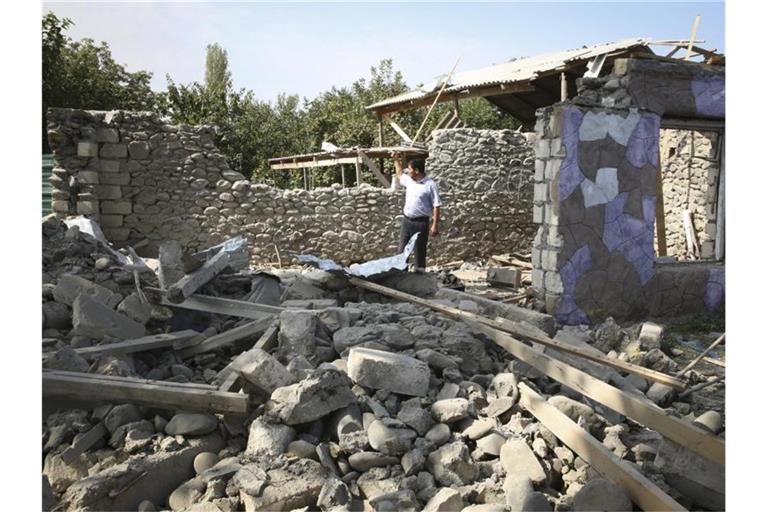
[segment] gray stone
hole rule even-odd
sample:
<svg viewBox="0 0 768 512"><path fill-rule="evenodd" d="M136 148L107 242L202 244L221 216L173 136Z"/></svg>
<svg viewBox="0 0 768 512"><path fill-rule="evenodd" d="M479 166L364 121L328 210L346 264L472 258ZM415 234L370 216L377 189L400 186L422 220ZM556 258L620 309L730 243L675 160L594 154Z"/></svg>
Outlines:
<svg viewBox="0 0 768 512"><path fill-rule="evenodd" d="M351 494L349 489L345 483L336 478L329 478L322 487L316 505L324 510L332 509L335 507L343 507L349 503L351 499Z"/></svg>
<svg viewBox="0 0 768 512"><path fill-rule="evenodd" d="M399 291L420 297L433 297L438 290L437 278L436 274L424 272L402 272L392 274L384 278L381 282L382 285Z"/></svg>
<svg viewBox="0 0 768 512"><path fill-rule="evenodd" d="M269 423L261 418L257 418L251 424L249 429L248 440L246 451L248 455L260 457L265 456L273 457L284 453L290 442L294 440L296 436L295 430L290 426L273 423Z"/></svg>
<svg viewBox="0 0 768 512"><path fill-rule="evenodd" d="M645 350L658 349L660 348L664 333L664 327L658 324L650 322L643 322L638 338L641 348Z"/></svg>
<svg viewBox="0 0 768 512"><path fill-rule="evenodd" d="M193 462L193 466L195 471L198 475L202 475L202 473L214 466L218 462L218 458L217 454L210 452L203 452L196 456Z"/></svg>
<svg viewBox="0 0 768 512"><path fill-rule="evenodd" d="M463 507L463 501L460 493L454 489L443 487L428 501L424 507L423 512L455 512L461 510Z"/></svg>
<svg viewBox="0 0 768 512"><path fill-rule="evenodd" d="M296 440L290 442L287 446L285 453L292 455L298 458L306 458L314 460L318 460L318 457L315 445L304 440Z"/></svg>
<svg viewBox="0 0 768 512"><path fill-rule="evenodd" d="M471 440L478 440L493 430L496 426L496 420L489 418L480 418L473 421L461 434Z"/></svg>
<svg viewBox="0 0 768 512"><path fill-rule="evenodd" d="M144 416L136 405L130 404L121 404L111 408L104 418L104 425L110 433L114 433L117 429L117 428L126 424L143 420Z"/></svg>
<svg viewBox="0 0 768 512"><path fill-rule="evenodd" d="M312 312L290 310L286 309L280 313L280 327L278 335L278 340L280 353L289 358L296 355L300 355L305 357L311 361L314 360L316 345L315 338L315 334L317 326L317 318Z"/></svg>
<svg viewBox="0 0 768 512"><path fill-rule="evenodd" d="M206 485L199 476L183 483L171 493L168 499L168 504L171 510L175 512L187 510L202 496L206 489Z"/></svg>
<svg viewBox="0 0 768 512"><path fill-rule="evenodd" d="M633 508L632 502L624 489L618 485L611 482L603 478L598 478L588 481L574 496L572 510L575 512L591 512L596 510L625 511L631 512Z"/></svg>
<svg viewBox="0 0 768 512"><path fill-rule="evenodd" d="M155 512L157 509L154 504L150 501L149 500L145 500L140 503L139 504L137 510L139 512Z"/></svg>
<svg viewBox="0 0 768 512"><path fill-rule="evenodd" d="M489 395L499 398L511 397L516 402L519 396L519 392L517 384L517 379L514 373L499 373L494 376L489 387Z"/></svg>
<svg viewBox="0 0 768 512"><path fill-rule="evenodd" d="M431 412L432 416L437 422L451 424L469 416L470 405L468 400L463 398L455 398L436 401L431 408Z"/></svg>
<svg viewBox="0 0 768 512"><path fill-rule="evenodd" d="M587 405L562 395L556 395L549 398L548 402L573 421L578 423L581 416L587 423L591 430L601 421L596 416L593 409Z"/></svg>
<svg viewBox="0 0 768 512"><path fill-rule="evenodd" d="M420 504L414 492L410 489L406 489L377 495L369 498L368 504L374 512L389 512L393 511L404 512L418 512L420 509Z"/></svg>
<svg viewBox="0 0 768 512"><path fill-rule="evenodd" d="M709 460L681 445L664 438L659 446L654 464L662 473L666 482L695 503L709 510L725 510L725 466Z"/></svg>
<svg viewBox="0 0 768 512"><path fill-rule="evenodd" d="M128 156L126 144L112 143L104 143L101 148L99 155L101 158L110 159L114 159L125 158Z"/></svg>
<svg viewBox="0 0 768 512"><path fill-rule="evenodd" d="M171 435L198 436L209 434L218 428L218 420L216 416L210 414L192 413L181 413L174 415L165 427L166 434Z"/></svg>
<svg viewBox="0 0 768 512"><path fill-rule="evenodd" d="M245 512L251 512L271 510L291 510L303 507L315 507L329 472L317 462L307 459L296 459L288 465L266 471L269 478L268 485L258 494L250 494L241 490L240 495Z"/></svg>
<svg viewBox="0 0 768 512"><path fill-rule="evenodd" d="M403 402L397 416L401 421L413 429L421 436L425 435L434 423L430 414L422 406L419 398L415 397Z"/></svg>
<svg viewBox="0 0 768 512"><path fill-rule="evenodd" d="M419 449L414 449L404 454L401 459L400 462L404 472L405 476L409 476L414 475L421 471L424 467L426 462L426 457L423 451Z"/></svg>
<svg viewBox="0 0 768 512"><path fill-rule="evenodd" d="M150 304L142 302L137 293L133 293L127 296L123 301L118 304L117 309L118 312L123 314L129 318L143 325L147 323L151 317L152 312L152 308Z"/></svg>
<svg viewBox="0 0 768 512"><path fill-rule="evenodd" d="M146 331L143 325L107 307L84 294L80 294L74 301L73 310L73 318L74 334L99 339L108 336L125 340L137 338L144 336Z"/></svg>
<svg viewBox="0 0 768 512"><path fill-rule="evenodd" d="M364 451L352 454L349 458L349 464L355 471L364 472L374 467L382 467L397 464L400 462L400 458L391 455L387 455L377 452Z"/></svg>
<svg viewBox="0 0 768 512"><path fill-rule="evenodd" d="M266 472L258 464L249 464L238 468L230 483L235 487L246 494L258 496L267 485L269 478Z"/></svg>
<svg viewBox="0 0 768 512"><path fill-rule="evenodd" d="M458 366L455 360L446 355L428 348L419 350L415 353L417 358L427 363L431 367L441 371L450 368Z"/></svg>
<svg viewBox="0 0 768 512"><path fill-rule="evenodd" d="M474 481L478 475L478 467L471 461L468 448L464 443L457 441L443 446L437 450L432 452L428 457L426 467L440 484L447 487L465 485Z"/></svg>
<svg viewBox="0 0 768 512"><path fill-rule="evenodd" d="M541 464L524 439L508 439L500 449L500 460L508 475L514 474L526 477L536 484L543 484L546 480L546 474Z"/></svg>
<svg viewBox="0 0 768 512"><path fill-rule="evenodd" d="M73 306L74 302L78 295L83 294L88 296L94 300L111 309L119 304L121 297L110 290L81 277L71 274L63 274L59 279L53 291L54 298L57 302Z"/></svg>
<svg viewBox="0 0 768 512"><path fill-rule="evenodd" d="M458 395L460 388L458 384L450 382L446 382L443 386L440 391L437 395L436 400L440 400L456 398Z"/></svg>
<svg viewBox="0 0 768 512"><path fill-rule="evenodd" d="M646 392L646 396L655 403L663 407L669 404L675 397L677 393L672 387L656 382L654 382Z"/></svg>
<svg viewBox="0 0 768 512"><path fill-rule="evenodd" d="M530 492L526 494L521 510L528 512L551 512L553 508L546 495L540 492Z"/></svg>
<svg viewBox="0 0 768 512"><path fill-rule="evenodd" d="M366 325L362 326L354 326L342 327L333 334L333 344L337 353L343 356L350 348L370 341L378 340L378 330L373 326Z"/></svg>
<svg viewBox="0 0 768 512"><path fill-rule="evenodd" d="M439 423L435 425L426 433L425 438L431 442L436 446L440 446L446 443L450 439L451 433L450 428L447 424Z"/></svg>
<svg viewBox="0 0 768 512"><path fill-rule="evenodd" d="M144 159L148 158L149 154L149 147L147 143L142 141L133 141L128 144L128 150L131 158L136 159Z"/></svg>
<svg viewBox="0 0 768 512"><path fill-rule="evenodd" d="M71 312L68 305L53 301L49 301L42 304L43 325L45 329L68 329L71 325Z"/></svg>
<svg viewBox="0 0 768 512"><path fill-rule="evenodd" d="M495 457L499 456L501 448L504 444L506 440L504 436L497 432L493 432L481 438L477 442L477 447L481 452L487 456L491 456Z"/></svg>
<svg viewBox="0 0 768 512"><path fill-rule="evenodd" d="M388 455L401 455L410 449L413 441L417 436L415 432L407 428L398 428L391 425L386 425L382 420L375 420L369 426L367 430L368 440L370 445L373 449Z"/></svg>
<svg viewBox="0 0 768 512"><path fill-rule="evenodd" d="M232 370L239 371L241 376L247 381L252 384L265 393L270 394L278 388L291 385L296 382L296 378L275 358L260 348L254 348L237 356L231 365Z"/></svg>
<svg viewBox="0 0 768 512"><path fill-rule="evenodd" d="M723 422L721 414L716 411L707 411L694 420L694 424L704 428L713 434L718 434L722 428Z"/></svg>
<svg viewBox="0 0 768 512"><path fill-rule="evenodd" d="M524 505L527 500L529 495L533 492L533 486L530 479L520 472L509 472L505 477L502 488L504 493L504 500L509 509L515 511L525 511Z"/></svg>
<svg viewBox="0 0 768 512"><path fill-rule="evenodd" d="M377 350L361 348L354 348L349 351L348 364L348 372L353 381L358 384L376 389L384 389L396 393L414 396L425 396L429 387L430 372L427 364L414 358L399 354L394 354Z"/></svg>
<svg viewBox="0 0 768 512"><path fill-rule="evenodd" d="M70 347L63 347L52 354L47 358L44 364L45 368L56 370L80 372L85 373L89 371L90 366L87 361Z"/></svg>
<svg viewBox="0 0 768 512"><path fill-rule="evenodd" d="M323 417L335 410L340 409L356 401L355 395L351 391L352 382L345 374L334 369L318 369L309 377L293 385L278 388L274 390L269 401L266 406L267 413L278 418L286 424L292 425L309 422Z"/></svg>

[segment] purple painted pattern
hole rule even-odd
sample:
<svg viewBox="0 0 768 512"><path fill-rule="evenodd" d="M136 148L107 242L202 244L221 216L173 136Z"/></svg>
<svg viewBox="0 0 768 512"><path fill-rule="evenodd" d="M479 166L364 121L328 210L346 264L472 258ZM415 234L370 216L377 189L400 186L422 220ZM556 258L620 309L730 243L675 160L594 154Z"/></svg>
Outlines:
<svg viewBox="0 0 768 512"><path fill-rule="evenodd" d="M713 117L725 117L725 81L724 77L716 76L707 76L695 79L691 83L691 89L695 99L697 113L704 116Z"/></svg>
<svg viewBox="0 0 768 512"><path fill-rule="evenodd" d="M704 300L705 304L709 311L713 311L719 307L723 303L725 296L725 268L718 268L716 269L711 269L709 273L709 278L706 286Z"/></svg>
<svg viewBox="0 0 768 512"><path fill-rule="evenodd" d="M591 254L588 245L585 244L574 253L568 262L563 265L560 270L560 275L563 287L563 293L555 315L559 323L566 325L571 325L590 324L589 319L582 309L575 302L574 294L576 283L580 276L592 267L592 263Z"/></svg>
<svg viewBox="0 0 768 512"><path fill-rule="evenodd" d="M626 159L635 167L643 167L647 162L656 167L659 165L659 144L660 116L652 113L644 113L629 139L627 144Z"/></svg>
<svg viewBox="0 0 768 512"><path fill-rule="evenodd" d="M623 212L624 208L629 197L629 193L625 192L620 194L612 201L607 204L605 210L605 221L603 233L603 242L610 252L617 251L621 252L634 267L638 274L641 285L645 285L654 275L654 264L653 233L655 217L655 196L643 196L642 200L643 212L643 220Z"/></svg>
<svg viewBox="0 0 768 512"><path fill-rule="evenodd" d="M573 107L569 107L565 109L563 114L564 118L562 132L562 137L566 152L566 156L561 166L559 173L559 200L563 201L576 189L585 178L578 165L579 128L583 120L584 114L580 109Z"/></svg>

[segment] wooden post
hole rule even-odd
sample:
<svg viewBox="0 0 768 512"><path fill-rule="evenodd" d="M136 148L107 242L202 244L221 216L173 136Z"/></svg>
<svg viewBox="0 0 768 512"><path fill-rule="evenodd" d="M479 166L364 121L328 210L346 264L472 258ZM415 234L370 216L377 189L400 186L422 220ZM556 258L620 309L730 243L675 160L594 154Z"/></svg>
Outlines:
<svg viewBox="0 0 768 512"><path fill-rule="evenodd" d="M700 15L697 15L695 19L693 24L690 38L686 54L684 60L688 61L692 53L693 44L695 40L699 25L701 17Z"/></svg>
<svg viewBox="0 0 768 512"><path fill-rule="evenodd" d="M565 72L561 72L560 76L561 96L561 101L566 101L568 97L567 80L567 78Z"/></svg>
<svg viewBox="0 0 768 512"><path fill-rule="evenodd" d="M725 253L725 175L725 133L723 130L720 134L720 144L721 148L720 155L720 167L718 179L717 205L716 216L715 256L717 261L723 260Z"/></svg>
<svg viewBox="0 0 768 512"><path fill-rule="evenodd" d="M379 147L383 147L384 145L384 131L383 116L380 114L378 114L378 141Z"/></svg>
<svg viewBox="0 0 768 512"><path fill-rule="evenodd" d="M659 256L667 256L666 231L664 212L663 179L663 164L666 160L668 152L669 131L663 130L661 136L661 142L659 164L659 171L657 175L656 186L656 225L657 251Z"/></svg>
<svg viewBox="0 0 768 512"><path fill-rule="evenodd" d="M357 183L356 184L357 187L360 187L362 183L362 175L360 158L358 157L355 162L356 178Z"/></svg>
<svg viewBox="0 0 768 512"><path fill-rule="evenodd" d="M341 177L342 187L345 188L346 188L346 184L345 173L344 164L340 164L341 173Z"/></svg>
<svg viewBox="0 0 768 512"><path fill-rule="evenodd" d="M186 275L167 289L166 296L169 301L177 304L182 302L193 294L201 287L207 283L227 267L230 262L230 253L222 249L201 267L190 274Z"/></svg>
<svg viewBox="0 0 768 512"><path fill-rule="evenodd" d="M457 119L460 119L460 110L458 98L455 94L453 100L454 109L455 115Z"/></svg>

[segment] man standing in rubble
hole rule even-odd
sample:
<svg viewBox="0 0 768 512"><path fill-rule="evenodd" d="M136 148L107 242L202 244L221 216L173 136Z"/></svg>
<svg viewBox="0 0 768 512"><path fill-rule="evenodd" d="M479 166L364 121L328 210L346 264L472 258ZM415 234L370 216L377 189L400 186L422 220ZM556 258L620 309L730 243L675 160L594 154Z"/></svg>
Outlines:
<svg viewBox="0 0 768 512"><path fill-rule="evenodd" d="M413 159L409 161L408 166L404 174L400 153L396 152L392 155L395 161L396 181L405 188L406 196L403 211L404 216L401 224L399 246L401 252L414 233L420 233L415 246L415 271L424 271L426 267L426 257L427 243L429 235L438 236L441 204L437 185L431 178L426 175L424 159Z"/></svg>

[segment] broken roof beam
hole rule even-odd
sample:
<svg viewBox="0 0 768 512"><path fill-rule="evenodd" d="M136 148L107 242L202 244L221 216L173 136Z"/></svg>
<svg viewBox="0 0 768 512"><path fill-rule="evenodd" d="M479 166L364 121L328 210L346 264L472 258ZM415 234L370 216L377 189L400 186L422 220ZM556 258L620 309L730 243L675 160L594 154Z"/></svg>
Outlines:
<svg viewBox="0 0 768 512"><path fill-rule="evenodd" d="M230 262L231 253L222 248L219 252L210 259L201 267L190 274L186 275L167 289L166 294L167 299L173 303L177 304L182 302L200 288L211 280L228 266Z"/></svg>
<svg viewBox="0 0 768 512"><path fill-rule="evenodd" d="M678 510L687 510L647 478L632 464L620 459L601 443L559 410L547 402L537 393L523 382L518 385L520 392L520 405L534 415L542 424L575 453L601 474L624 489L633 501L644 510L663 510L667 511Z"/></svg>
<svg viewBox="0 0 768 512"><path fill-rule="evenodd" d="M239 393L222 392L213 386L140 379L129 377L120 377L65 371L43 371L43 397L66 397L79 400L108 403L130 403L166 409L220 413L246 414L248 406L248 395Z"/></svg>
<svg viewBox="0 0 768 512"><path fill-rule="evenodd" d="M373 161L372 161L362 150L358 152L358 157L375 176L379 181L382 186L386 187L390 187L390 182Z"/></svg>
<svg viewBox="0 0 768 512"><path fill-rule="evenodd" d="M195 294L180 303L173 303L169 301L162 296L160 302L162 305L181 308L215 314L220 314L244 318L257 319L262 319L271 316L280 314L284 308L278 306L274 306L249 302L245 301ZM146 288L149 290L162 293L163 290L155 288Z"/></svg>
<svg viewBox="0 0 768 512"><path fill-rule="evenodd" d="M113 343L75 349L76 353L86 359L91 359L110 354L125 354L172 347L180 343L183 343L196 337L201 335L199 332L192 330L184 330L173 332L147 336L140 338Z"/></svg>
<svg viewBox="0 0 768 512"><path fill-rule="evenodd" d="M273 321L271 317L261 318L210 337L198 344L180 351L179 355L185 359L195 355L220 349L231 345L248 338L261 334L270 327Z"/></svg>

